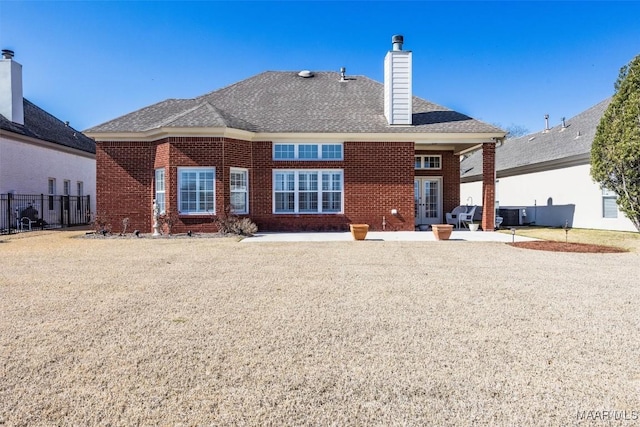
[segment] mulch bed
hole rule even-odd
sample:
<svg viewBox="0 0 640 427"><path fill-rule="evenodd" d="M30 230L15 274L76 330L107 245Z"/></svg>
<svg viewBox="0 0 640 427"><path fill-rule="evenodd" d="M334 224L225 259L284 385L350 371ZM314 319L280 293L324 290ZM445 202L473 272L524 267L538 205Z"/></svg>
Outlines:
<svg viewBox="0 0 640 427"><path fill-rule="evenodd" d="M629 252L625 249L616 247L592 244L576 243L568 243L556 241L529 241L527 242L522 242L508 243L509 245L520 248L559 252L593 253L618 253Z"/></svg>

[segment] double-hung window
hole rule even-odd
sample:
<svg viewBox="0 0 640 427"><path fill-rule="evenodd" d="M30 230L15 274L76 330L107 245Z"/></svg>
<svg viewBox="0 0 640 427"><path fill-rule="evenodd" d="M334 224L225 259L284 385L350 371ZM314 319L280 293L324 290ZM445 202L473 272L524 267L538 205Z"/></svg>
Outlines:
<svg viewBox="0 0 640 427"><path fill-rule="evenodd" d="M179 213L184 215L195 214L215 214L215 168L199 167L184 167L178 169L178 201Z"/></svg>
<svg viewBox="0 0 640 427"><path fill-rule="evenodd" d="M155 197L156 207L159 214L164 214L166 210L165 187L165 168L155 169Z"/></svg>
<svg viewBox="0 0 640 427"><path fill-rule="evenodd" d="M324 160L339 161L343 160L343 145L339 143L274 143L273 156L274 160Z"/></svg>
<svg viewBox="0 0 640 427"><path fill-rule="evenodd" d="M236 214L247 214L249 210L248 205L248 170L239 168L231 168L230 173L230 189L231 211Z"/></svg>
<svg viewBox="0 0 640 427"><path fill-rule="evenodd" d="M48 205L49 210L54 210L54 197L56 194L56 179L54 178L49 178L48 181Z"/></svg>
<svg viewBox="0 0 640 427"><path fill-rule="evenodd" d="M303 169L301 170L273 170L273 213L332 214L343 212L343 170L309 170Z"/></svg>

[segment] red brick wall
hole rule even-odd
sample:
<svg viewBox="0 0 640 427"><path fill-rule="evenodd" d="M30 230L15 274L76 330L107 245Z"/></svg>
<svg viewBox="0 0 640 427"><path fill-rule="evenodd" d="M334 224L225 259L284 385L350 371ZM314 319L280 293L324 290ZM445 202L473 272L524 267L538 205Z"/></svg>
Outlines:
<svg viewBox="0 0 640 427"><path fill-rule="evenodd" d="M482 229L485 231L493 231L495 228L495 166L495 143L485 143L482 150L483 156L483 204Z"/></svg>
<svg viewBox="0 0 640 427"><path fill-rule="evenodd" d="M344 142L344 161L274 161L271 141L253 143L253 173L251 177L251 217L262 230L311 230L348 230L349 223L368 223L371 230L382 230L383 215L386 222L386 230L414 230L413 183L413 143L369 142ZM273 214L272 186L273 169L342 169L344 182L344 213L323 215L307 214ZM394 217L391 213L391 209L397 209L399 214Z"/></svg>
<svg viewBox="0 0 640 427"><path fill-rule="evenodd" d="M154 178L153 173L155 144L147 142L96 142L96 189L97 193L96 202L96 215L110 223L113 232L121 232L123 218L129 218L128 232L137 229L147 233L151 230L150 215L151 211L153 194L151 190Z"/></svg>
<svg viewBox="0 0 640 427"><path fill-rule="evenodd" d="M97 193L98 213L105 212L115 221L121 221L125 216L130 218L129 230L138 229L146 233L151 232L152 222L151 208L154 195L154 168L165 167L167 210L177 212L177 169L183 166L212 166L216 168L216 211L219 215L229 203L229 168L237 167L249 169L249 217L263 230L348 230L348 223L368 223L371 230L382 230L384 221L386 230L414 230L413 174L443 176L443 212L449 211L459 203L459 157L445 151L423 153L442 155L442 171L414 171L414 144L410 142L344 142L344 161L274 161L272 157L272 145L270 141L252 142L223 138L178 137L164 139L152 143L134 142L99 142L97 155L98 185ZM344 213L336 215L290 214L272 214L272 169L342 169L344 173ZM188 231L215 231L211 215L189 216L180 216L172 231L177 234ZM396 217L390 213L392 209L399 211Z"/></svg>
<svg viewBox="0 0 640 427"><path fill-rule="evenodd" d="M385 230L414 230L415 226L414 199L414 144L410 142L345 142L344 146L345 170L344 174L345 186L345 215L349 223L368 223L371 230L382 230L383 216L386 222ZM391 214L393 208L399 213L395 216Z"/></svg>

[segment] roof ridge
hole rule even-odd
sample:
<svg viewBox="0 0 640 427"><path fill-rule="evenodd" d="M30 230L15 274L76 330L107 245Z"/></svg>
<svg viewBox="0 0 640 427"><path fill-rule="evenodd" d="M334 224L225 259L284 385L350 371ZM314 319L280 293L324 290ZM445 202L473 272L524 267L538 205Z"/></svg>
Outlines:
<svg viewBox="0 0 640 427"><path fill-rule="evenodd" d="M201 103L193 106L171 116L164 118L161 120L156 122L149 125L146 130L148 130L166 126L182 117L186 116L188 114L201 108L205 104ZM185 101L191 100L196 101L193 99L182 99Z"/></svg>

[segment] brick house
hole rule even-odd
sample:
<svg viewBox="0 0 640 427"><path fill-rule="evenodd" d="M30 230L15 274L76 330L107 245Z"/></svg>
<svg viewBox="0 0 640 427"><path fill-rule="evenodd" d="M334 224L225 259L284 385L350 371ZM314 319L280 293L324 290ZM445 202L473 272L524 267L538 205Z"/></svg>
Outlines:
<svg viewBox="0 0 640 427"><path fill-rule="evenodd" d="M444 214L458 205L460 198L460 154L484 146L487 203L493 205L494 165L493 150L496 142L504 139L505 131L412 95L412 52L402 50L403 37L393 36L393 48L385 57L385 83L381 84L363 76L350 76L344 72L266 72L193 99L169 99L96 126L86 131L97 142L97 212L115 222L129 216L132 226L149 231L152 226L152 202L157 199L159 209L179 215L174 231L214 231L211 215L221 215L227 206L240 216L248 216L263 230L348 230L348 223L368 223L373 230L414 230L416 226L444 222ZM482 223L494 224L493 211L488 211Z"/></svg>

